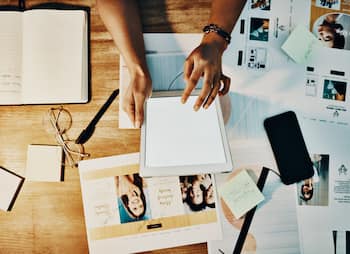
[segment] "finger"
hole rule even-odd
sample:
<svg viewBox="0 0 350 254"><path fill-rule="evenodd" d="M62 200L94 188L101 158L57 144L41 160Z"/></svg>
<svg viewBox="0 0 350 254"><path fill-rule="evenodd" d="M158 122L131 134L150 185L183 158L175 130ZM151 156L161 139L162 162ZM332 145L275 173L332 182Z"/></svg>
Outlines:
<svg viewBox="0 0 350 254"><path fill-rule="evenodd" d="M184 64L184 71L183 69L184 73L183 73L184 75L184 80L187 82L189 79L191 75L193 69L194 63L192 58L188 58L188 60L187 58Z"/></svg>
<svg viewBox="0 0 350 254"><path fill-rule="evenodd" d="M140 128L143 122L144 118L144 108L145 96L142 94L136 94L135 97L135 126L136 128Z"/></svg>
<svg viewBox="0 0 350 254"><path fill-rule="evenodd" d="M206 109L210 106L215 99L219 91L220 87L220 79L219 77L215 77L213 82L214 86L209 95L207 98L206 102L204 103L203 107Z"/></svg>
<svg viewBox="0 0 350 254"><path fill-rule="evenodd" d="M198 97L194 105L194 110L196 111L199 109L206 99L211 90L213 82L213 74L210 72L208 71L204 73L204 77L203 86L201 92Z"/></svg>
<svg viewBox="0 0 350 254"><path fill-rule="evenodd" d="M231 80L231 79L223 74L222 73L220 80L221 80L223 84L223 88L219 91L219 95L221 96L227 94L230 88Z"/></svg>
<svg viewBox="0 0 350 254"><path fill-rule="evenodd" d="M189 78L186 82L186 86L183 93L181 101L183 102L181 103L185 103L190 95L191 95L192 90L194 89L197 84L197 83L201 76L202 72L201 68L194 68Z"/></svg>
<svg viewBox="0 0 350 254"><path fill-rule="evenodd" d="M122 109L123 107L123 109L127 114L129 118L133 125L134 127L135 123L135 105L133 97L132 97L131 101L125 102L124 100L123 105Z"/></svg>

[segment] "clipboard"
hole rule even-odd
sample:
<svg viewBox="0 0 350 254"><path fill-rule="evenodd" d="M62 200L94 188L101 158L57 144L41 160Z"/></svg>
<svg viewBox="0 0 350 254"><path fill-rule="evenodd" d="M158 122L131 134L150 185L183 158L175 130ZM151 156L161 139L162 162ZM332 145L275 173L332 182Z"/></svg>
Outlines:
<svg viewBox="0 0 350 254"><path fill-rule="evenodd" d="M194 91L185 104L180 103L183 90L179 91L170 91L154 92L152 96L145 102L144 122L141 128L140 171L140 175L144 177L159 176L186 175L207 173L230 172L233 168L233 164L224 125L220 103L218 99L207 109L200 108L198 112L193 111L193 105L200 91Z"/></svg>

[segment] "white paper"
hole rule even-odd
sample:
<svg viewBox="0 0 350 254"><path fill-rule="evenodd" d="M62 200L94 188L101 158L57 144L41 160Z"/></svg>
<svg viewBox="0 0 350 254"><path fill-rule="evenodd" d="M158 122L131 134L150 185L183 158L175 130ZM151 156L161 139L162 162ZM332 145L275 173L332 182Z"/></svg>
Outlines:
<svg viewBox="0 0 350 254"><path fill-rule="evenodd" d="M28 148L27 153L26 174L26 178L30 181L37 181L58 182L61 180L62 158L62 146L40 145L29 145Z"/></svg>
<svg viewBox="0 0 350 254"><path fill-rule="evenodd" d="M7 211L12 201L20 183L21 183L22 179L19 177L6 171L1 168L0 169L0 209L6 211Z"/></svg>
<svg viewBox="0 0 350 254"><path fill-rule="evenodd" d="M83 73L84 75L83 62L84 56L83 52L85 41L83 36L86 28L84 11L54 10L30 10L23 13L23 99L25 104L34 103L48 103L76 102L82 100Z"/></svg>
<svg viewBox="0 0 350 254"><path fill-rule="evenodd" d="M180 103L180 97L172 97L150 98L147 102L147 106L146 145L145 149L146 153L146 162L145 163L147 167L178 166L183 165L218 164L226 162L225 154L217 113L215 106L210 107L206 110L202 109L196 112L192 108L197 97L191 96L185 104Z"/></svg>
<svg viewBox="0 0 350 254"><path fill-rule="evenodd" d="M1 40L0 52L0 104L21 104L21 79L22 47L22 12L3 12L2 10L0 17L0 42Z"/></svg>

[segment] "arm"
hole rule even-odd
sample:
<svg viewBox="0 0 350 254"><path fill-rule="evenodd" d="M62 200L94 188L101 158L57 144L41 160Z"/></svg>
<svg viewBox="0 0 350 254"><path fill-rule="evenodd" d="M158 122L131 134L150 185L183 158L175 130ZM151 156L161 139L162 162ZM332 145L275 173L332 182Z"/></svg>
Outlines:
<svg viewBox="0 0 350 254"><path fill-rule="evenodd" d="M203 105L204 108L208 108L215 98L217 94L222 95L226 94L229 90L230 82L229 78L222 74L222 55L227 46L227 42L220 36L214 32L203 35L202 41L198 47L194 49L187 59L184 65L184 77L186 85L182 98L182 102L185 103L192 91L196 86L198 81L203 74L204 78L203 87L194 105L194 110L198 110ZM246 0L212 0L211 14L207 24L215 24L230 34L242 10ZM222 81L224 87L220 89Z"/></svg>
<svg viewBox="0 0 350 254"><path fill-rule="evenodd" d="M131 80L127 90L123 99L123 110L126 111L130 119L133 123L135 127L139 128L143 121L143 105L145 100L151 92L151 78L147 66L145 56L145 52L141 22L136 0L97 0L97 4L101 17L112 37L119 51L122 55L128 68Z"/></svg>

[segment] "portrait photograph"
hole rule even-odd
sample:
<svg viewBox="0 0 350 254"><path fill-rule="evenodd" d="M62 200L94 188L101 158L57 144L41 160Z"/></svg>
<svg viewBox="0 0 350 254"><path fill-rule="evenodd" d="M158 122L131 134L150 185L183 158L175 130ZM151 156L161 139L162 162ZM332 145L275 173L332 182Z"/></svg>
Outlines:
<svg viewBox="0 0 350 254"><path fill-rule="evenodd" d="M332 48L350 50L350 15L342 13L329 13L319 17L313 24L312 32L325 47Z"/></svg>
<svg viewBox="0 0 350 254"><path fill-rule="evenodd" d="M263 41L268 41L269 31L269 19L259 18L251 18L250 27L250 31L249 38L250 40Z"/></svg>
<svg viewBox="0 0 350 254"><path fill-rule="evenodd" d="M314 174L312 178L306 179L298 183L297 184L298 205L319 206L328 206L329 198L329 155L325 154L311 154L311 160L313 164Z"/></svg>
<svg viewBox="0 0 350 254"><path fill-rule="evenodd" d="M345 101L346 95L346 91L347 83L342 81L331 80L325 79L327 80L324 80L323 94L322 98L325 99L341 101Z"/></svg>

